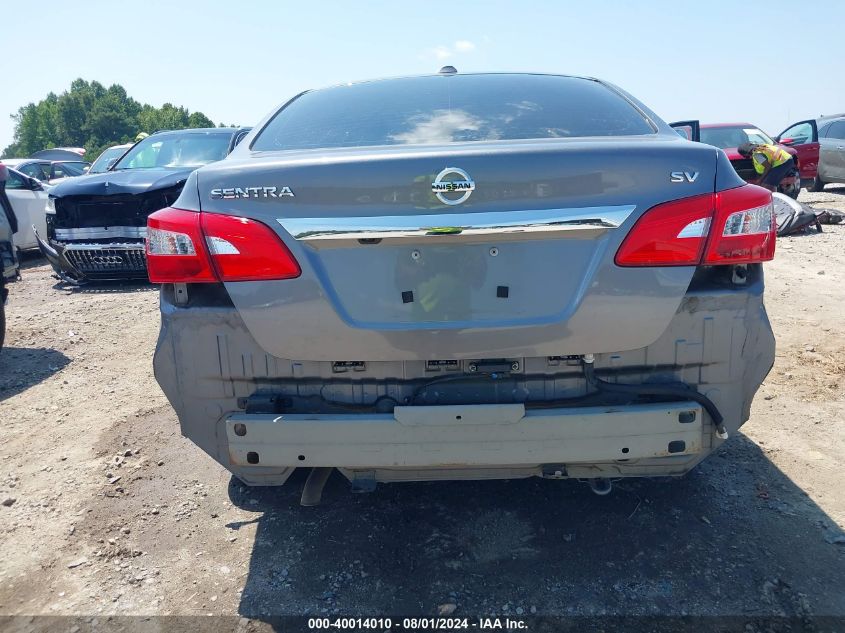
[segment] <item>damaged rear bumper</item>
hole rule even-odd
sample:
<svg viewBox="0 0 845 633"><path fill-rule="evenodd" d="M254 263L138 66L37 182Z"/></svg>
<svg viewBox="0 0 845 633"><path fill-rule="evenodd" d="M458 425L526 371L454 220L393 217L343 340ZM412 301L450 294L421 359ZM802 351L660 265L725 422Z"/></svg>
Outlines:
<svg viewBox="0 0 845 633"><path fill-rule="evenodd" d="M579 361L570 366L567 357L512 357L519 368L495 382L441 382L409 407L420 386L442 376L472 372L457 361L453 368L430 367L424 360L361 362L352 370L341 373L334 363L285 359L269 355L257 343L220 287L191 287L188 301L178 302L174 287L163 286L161 297L162 328L154 359L155 377L178 414L182 433L248 485L282 485L297 467L338 467L344 475L364 489L372 482L543 477L598 478L684 475L722 443L702 406L683 397L659 402L620 401L556 404L589 392ZM607 379L629 384L668 383L692 385L716 404L731 435L749 418L751 400L773 363L775 344L763 303L763 278L755 275L746 285L691 289L661 337L645 348L595 356L596 370ZM390 396L396 405L379 411L379 397ZM346 403L346 410L326 410L336 402Z"/></svg>
<svg viewBox="0 0 845 633"><path fill-rule="evenodd" d="M35 234L40 251L60 278L69 283L76 284L98 280L124 280L147 279L147 273L145 247L143 242L100 243L96 242L69 242L65 243L42 238L36 230Z"/></svg>
<svg viewBox="0 0 845 633"><path fill-rule="evenodd" d="M232 414L225 421L231 465L239 467L338 467L344 469L391 468L439 468L496 465L506 467L529 465L554 465L559 477L575 465L698 454L704 443L701 406L693 402L680 402L609 407L526 409L523 404L395 407L393 413L350 414Z"/></svg>

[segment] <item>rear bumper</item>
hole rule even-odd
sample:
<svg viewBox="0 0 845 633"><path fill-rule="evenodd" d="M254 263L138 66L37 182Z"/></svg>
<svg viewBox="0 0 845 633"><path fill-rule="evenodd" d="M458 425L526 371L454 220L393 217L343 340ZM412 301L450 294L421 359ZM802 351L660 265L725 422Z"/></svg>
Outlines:
<svg viewBox="0 0 845 633"><path fill-rule="evenodd" d="M188 304L177 304L172 287L161 288L162 327L154 359L155 377L179 416L182 433L248 485L279 485L298 467L330 466L340 468L348 478L380 481L558 476L575 477L677 476L686 473L720 444L711 420L698 404L684 402L541 408L535 400L557 401L585 394L587 385L577 360L572 366L562 357L525 357L517 359L520 369L497 389L499 405L477 405L429 400L411 407L397 406L389 413L359 410L362 405L385 393L401 403L418 380L441 373L429 373L424 360L368 362L339 374L333 363L291 360L270 355L257 344L235 308L211 288L188 288ZM684 382L715 402L731 434L749 418L751 401L774 362L775 342L763 303L763 286L761 277L740 289L725 287L689 291L663 335L645 348L595 355L595 369L606 379L627 383ZM257 393L293 398L294 406L278 410L247 407ZM358 410L311 412L307 401L321 396L352 403ZM678 422L683 412L694 412L694 422Z"/></svg>
<svg viewBox="0 0 845 633"><path fill-rule="evenodd" d="M596 407L526 410L523 404L398 407L390 414L322 415L301 415L235 414L228 417L225 424L231 465L242 468L259 467L333 466L347 469L388 468L441 468L497 465L507 467L530 465L552 466L561 474L574 465L700 454L704 441L701 407L692 401L668 404L637 405L618 408Z"/></svg>

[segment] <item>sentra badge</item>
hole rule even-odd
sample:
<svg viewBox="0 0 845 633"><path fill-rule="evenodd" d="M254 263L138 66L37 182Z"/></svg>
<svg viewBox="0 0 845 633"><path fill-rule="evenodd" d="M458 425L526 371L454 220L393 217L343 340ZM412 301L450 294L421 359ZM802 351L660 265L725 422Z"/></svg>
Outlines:
<svg viewBox="0 0 845 633"><path fill-rule="evenodd" d="M262 187L247 187L219 188L210 190L210 197L213 199L234 199L249 198L253 199L264 198L271 198L294 197L292 190L287 186L278 187L274 186L266 186Z"/></svg>
<svg viewBox="0 0 845 633"><path fill-rule="evenodd" d="M432 191L441 202L448 205L457 205L462 203L467 200L475 189L475 184L466 171L459 168L451 167L447 167L438 174L432 184Z"/></svg>

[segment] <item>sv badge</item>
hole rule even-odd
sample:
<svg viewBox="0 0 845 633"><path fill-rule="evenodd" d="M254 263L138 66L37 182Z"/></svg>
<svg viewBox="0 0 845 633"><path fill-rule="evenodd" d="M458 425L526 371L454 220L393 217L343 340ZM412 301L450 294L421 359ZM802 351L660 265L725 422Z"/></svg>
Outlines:
<svg viewBox="0 0 845 633"><path fill-rule="evenodd" d="M699 172L694 172L679 171L675 172L670 172L670 181L674 183L694 183L699 176Z"/></svg>

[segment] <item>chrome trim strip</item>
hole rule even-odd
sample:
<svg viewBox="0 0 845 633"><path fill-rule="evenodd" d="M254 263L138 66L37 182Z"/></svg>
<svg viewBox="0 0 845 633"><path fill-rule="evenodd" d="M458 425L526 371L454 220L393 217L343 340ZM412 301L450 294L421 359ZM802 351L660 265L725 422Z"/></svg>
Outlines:
<svg viewBox="0 0 845 633"><path fill-rule="evenodd" d="M564 209L526 210L504 212L450 213L398 216L343 217L325 218L277 218L278 223L297 240L312 241L354 239L375 239L413 237L438 237L446 235L488 235L589 230L590 231L616 229L637 209L635 205Z"/></svg>
<svg viewBox="0 0 845 633"><path fill-rule="evenodd" d="M135 251L145 251L145 244L141 243L109 243L105 244L99 243L70 243L61 245L64 250L84 250L101 251L112 250Z"/></svg>
<svg viewBox="0 0 845 633"><path fill-rule="evenodd" d="M55 229L55 239L60 240L101 239L118 238L133 238L142 239L146 238L148 228L144 227L114 226L116 227L93 227L87 228Z"/></svg>

